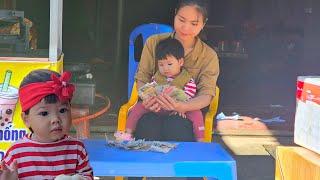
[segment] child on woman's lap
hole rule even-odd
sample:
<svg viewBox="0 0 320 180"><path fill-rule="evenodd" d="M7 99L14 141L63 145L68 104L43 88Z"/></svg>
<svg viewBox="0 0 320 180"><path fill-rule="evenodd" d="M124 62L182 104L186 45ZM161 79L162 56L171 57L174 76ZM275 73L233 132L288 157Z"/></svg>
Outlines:
<svg viewBox="0 0 320 180"><path fill-rule="evenodd" d="M47 70L35 70L28 74L21 83L19 91L19 97L22 109L22 119L31 132L21 139L15 142L8 150L1 163L2 169L0 172L0 180L6 179L53 179L62 175L71 176L77 179L93 179L92 169L89 164L88 156L83 143L67 135L71 126L70 102L74 91L74 86L68 83L72 74L65 72L61 76L55 72Z"/></svg>
<svg viewBox="0 0 320 180"><path fill-rule="evenodd" d="M155 52L155 57L157 62L158 70L155 74L152 79L152 83L156 83L158 85L169 85L179 89L183 90L189 100L194 97L196 93L196 85L192 77L183 67L184 59L184 50L180 42L173 38L169 38L159 42L156 47ZM123 140L128 140L132 139L132 135L134 132L137 123L140 118L145 114L149 112L144 106L141 101L133 106L129 113L126 126L126 133L120 132L115 133L116 138ZM162 110L159 113L169 114L168 113L174 114L178 114L183 117L190 120L193 124L193 130L197 141L202 141L204 136L204 127L202 111L198 110L186 112L166 112Z"/></svg>

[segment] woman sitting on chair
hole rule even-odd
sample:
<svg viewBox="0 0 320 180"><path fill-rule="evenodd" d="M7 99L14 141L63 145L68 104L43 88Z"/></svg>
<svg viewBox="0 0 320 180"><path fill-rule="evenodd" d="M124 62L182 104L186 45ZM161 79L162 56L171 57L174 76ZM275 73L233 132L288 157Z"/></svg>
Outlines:
<svg viewBox="0 0 320 180"><path fill-rule="evenodd" d="M152 76L157 72L157 63L155 59L155 48L159 41L163 40L169 37L175 38L180 41L184 49L184 67L192 76L197 86L197 96L186 102L178 102L164 94L143 100L142 105L151 112L144 115L138 122L134 135L136 139L172 141L196 141L193 131L192 122L178 115L161 115L152 112L159 112L160 110L173 111L182 114L186 112L201 109L209 105L212 99L215 95L216 82L219 74L219 64L216 52L201 40L198 36L200 32L204 27L207 20L207 10L203 0L182 0L179 4L176 10L174 20L174 32L155 35L147 39L143 49L139 66L135 78L138 88L151 81Z"/></svg>

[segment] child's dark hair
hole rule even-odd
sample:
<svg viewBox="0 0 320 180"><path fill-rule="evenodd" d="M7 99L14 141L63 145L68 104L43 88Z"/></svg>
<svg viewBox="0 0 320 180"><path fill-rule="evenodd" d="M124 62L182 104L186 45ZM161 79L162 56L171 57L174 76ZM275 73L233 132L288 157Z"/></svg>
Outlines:
<svg viewBox="0 0 320 180"><path fill-rule="evenodd" d="M184 49L181 43L176 39L169 37L171 38L169 38L162 40L156 45L155 50L155 58L157 61L160 60L165 59L169 56L172 56L176 58L176 59L180 59L184 57Z"/></svg>
<svg viewBox="0 0 320 180"><path fill-rule="evenodd" d="M20 88L32 83L41 82L51 81L51 74L55 74L58 77L60 77L60 74L56 72L50 70L44 69L40 69L32 71L21 81ZM58 101L58 97L54 94L50 94L44 98L45 103L50 103L48 104L55 103ZM29 110L27 110L23 113L28 114L29 114Z"/></svg>
<svg viewBox="0 0 320 180"><path fill-rule="evenodd" d="M206 23L208 19L208 4L207 0L180 0L176 9L175 12L176 13L182 8L186 6L193 6L197 8L195 9L197 9L199 13L201 13L203 17L203 22Z"/></svg>

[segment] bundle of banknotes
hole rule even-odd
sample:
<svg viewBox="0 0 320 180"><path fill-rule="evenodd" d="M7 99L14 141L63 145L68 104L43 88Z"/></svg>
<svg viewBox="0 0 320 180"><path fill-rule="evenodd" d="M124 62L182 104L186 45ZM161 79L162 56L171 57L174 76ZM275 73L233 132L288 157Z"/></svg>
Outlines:
<svg viewBox="0 0 320 180"><path fill-rule="evenodd" d="M164 93L166 94L177 101L181 101L184 102L188 100L188 97L182 89L176 88L178 87L167 85L169 84L163 85L158 85L157 83L153 82L152 83L148 83L138 89L138 93L139 97L143 100L153 96L156 96L162 93Z"/></svg>
<svg viewBox="0 0 320 180"><path fill-rule="evenodd" d="M148 151L159 152L163 153L167 153L171 150L177 147L178 144L177 143L173 143L158 141L146 141L142 139L136 140L135 139L128 141L123 141L111 140L106 137L106 141L108 146L110 146L128 150Z"/></svg>

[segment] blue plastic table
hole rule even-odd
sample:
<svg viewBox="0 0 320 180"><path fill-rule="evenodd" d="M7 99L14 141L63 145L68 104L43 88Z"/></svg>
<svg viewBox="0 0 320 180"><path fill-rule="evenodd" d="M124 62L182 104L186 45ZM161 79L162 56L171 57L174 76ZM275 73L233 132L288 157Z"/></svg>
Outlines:
<svg viewBox="0 0 320 180"><path fill-rule="evenodd" d="M213 177L222 180L236 180L237 177L236 172L236 162L219 144L215 143L185 142L179 142L177 148L172 150L168 153L149 152L125 150L107 146L105 140L99 139L85 139L84 143L89 155L89 159L95 176L121 176L140 177L144 176L151 177Z"/></svg>

